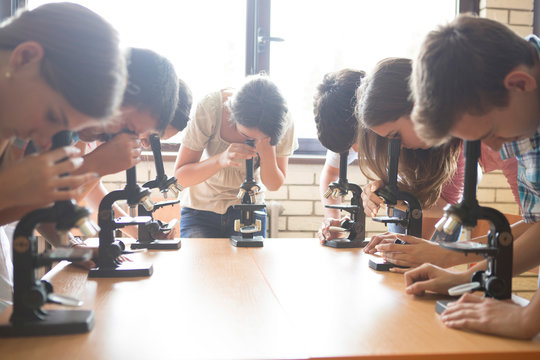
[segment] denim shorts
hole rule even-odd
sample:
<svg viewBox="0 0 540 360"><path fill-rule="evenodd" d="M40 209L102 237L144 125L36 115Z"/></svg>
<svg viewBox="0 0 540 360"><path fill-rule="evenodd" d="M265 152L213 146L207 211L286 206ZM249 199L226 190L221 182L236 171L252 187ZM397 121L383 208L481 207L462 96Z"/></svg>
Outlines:
<svg viewBox="0 0 540 360"><path fill-rule="evenodd" d="M234 230L234 221L240 218L240 210L229 207L225 214L218 214L214 212L194 209L186 207L181 208L180 229L180 238L228 238L234 235L242 235ZM255 214L255 218L261 221L261 231L254 233L254 236L261 236L266 238L266 209L256 211L263 212L264 215Z"/></svg>

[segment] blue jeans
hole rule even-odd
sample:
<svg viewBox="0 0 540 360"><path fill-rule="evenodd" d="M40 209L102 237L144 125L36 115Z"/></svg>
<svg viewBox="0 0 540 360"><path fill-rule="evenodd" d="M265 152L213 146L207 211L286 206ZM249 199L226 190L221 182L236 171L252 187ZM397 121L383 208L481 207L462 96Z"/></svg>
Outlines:
<svg viewBox="0 0 540 360"><path fill-rule="evenodd" d="M181 208L180 229L180 238L228 238L234 235L241 235L241 233L234 231L234 221L240 218L240 210L236 210L231 207L228 208L225 214L218 214L210 211L198 210L186 207ZM264 215L255 215L255 218L261 220L261 231L254 233L253 236L261 236L266 239L266 211L264 209L257 212L264 212Z"/></svg>
<svg viewBox="0 0 540 360"><path fill-rule="evenodd" d="M398 224L390 224L390 223L387 225L388 231L401 234L405 234L406 232L406 228ZM445 238L446 243L447 242L455 242L459 240L461 233L462 226L458 226L454 232L451 236ZM400 217L401 218L405 218L405 212L397 209L394 209L394 216Z"/></svg>

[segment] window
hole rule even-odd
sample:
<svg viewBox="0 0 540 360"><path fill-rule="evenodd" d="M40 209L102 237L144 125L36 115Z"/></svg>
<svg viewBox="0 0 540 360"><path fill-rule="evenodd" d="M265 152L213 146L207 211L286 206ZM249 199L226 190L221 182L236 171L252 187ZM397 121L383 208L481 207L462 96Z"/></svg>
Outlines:
<svg viewBox="0 0 540 360"><path fill-rule="evenodd" d="M438 25L454 18L456 13L456 0L380 0L376 1L360 0L273 0L271 10L271 35L285 38L285 42L273 43L270 54L270 70L272 77L283 91L301 137L316 137L316 130L313 118L313 97L316 88L326 73L348 68L370 71L379 60L388 57L402 57L413 58L426 34Z"/></svg>
<svg viewBox="0 0 540 360"><path fill-rule="evenodd" d="M219 0L170 0L148 1L118 0L71 0L92 10L104 17L119 31L124 46L149 48L165 56L174 64L178 75L187 82L193 92L194 103L207 94L225 87L239 85L244 78L245 64L246 3L242 0L229 1ZM39 0L27 0L30 9L53 1Z"/></svg>
<svg viewBox="0 0 540 360"><path fill-rule="evenodd" d="M285 42L271 42L269 71L287 99L300 138L312 138L306 143L317 145L315 125L313 119L312 100L315 89L326 73L347 67L369 71L377 61L386 57L414 57L426 33L440 24L452 19L456 12L456 0L331 0L162 0L158 1L108 0L75 0L79 3L101 14L117 28L125 45L150 48L164 55L173 62L178 74L191 86L195 103L206 94L221 88L240 84L246 74L246 22L252 25L253 7L270 13L270 36L284 38ZM27 0L29 9L51 1L43 0ZM269 21L267 13L253 30ZM269 60L263 60L263 68L267 66Z"/></svg>

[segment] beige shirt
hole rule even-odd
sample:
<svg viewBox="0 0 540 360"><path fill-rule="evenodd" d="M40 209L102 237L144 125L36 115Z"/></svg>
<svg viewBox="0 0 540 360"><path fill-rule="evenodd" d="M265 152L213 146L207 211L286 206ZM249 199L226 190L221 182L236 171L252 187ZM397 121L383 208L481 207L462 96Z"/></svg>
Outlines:
<svg viewBox="0 0 540 360"><path fill-rule="evenodd" d="M182 133L181 144L193 151L203 151L201 162L217 154L222 153L232 144L222 139L220 133L222 120L223 104L222 92L218 91L208 95L198 104L195 116L188 123L187 127ZM237 196L239 189L245 178L245 166L235 167L230 166L221 170L203 182L185 189L182 193L181 205L183 206L199 210L211 211L220 214L224 214L230 206L241 203ZM281 141L276 146L276 157L289 157L298 147L298 142L294 135L294 126L289 116L287 116L287 121ZM255 179L261 186L260 201L264 201L264 187L260 181L260 169L256 168L254 175Z"/></svg>

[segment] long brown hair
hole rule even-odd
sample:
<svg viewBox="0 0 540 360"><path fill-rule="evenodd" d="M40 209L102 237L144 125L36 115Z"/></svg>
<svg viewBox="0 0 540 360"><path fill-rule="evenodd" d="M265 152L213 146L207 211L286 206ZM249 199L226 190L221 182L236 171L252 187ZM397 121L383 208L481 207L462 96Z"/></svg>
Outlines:
<svg viewBox="0 0 540 360"><path fill-rule="evenodd" d="M387 139L376 134L369 128L382 124L395 121L399 118L410 114L413 107L408 82L412 70L410 59L388 58L379 62L373 72L363 79L362 84L358 90L357 95L358 102L356 110L356 114L360 124L358 131L359 163L361 171L370 181L387 179L388 149L388 143ZM410 192L416 196L424 208L428 209L432 207L439 198L444 184L451 180L457 168L458 157L461 150L461 140L455 139L442 146L428 149L402 149L399 162L398 175L398 185L401 190Z"/></svg>

